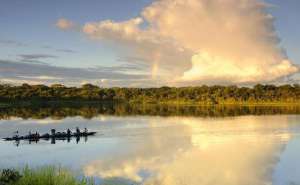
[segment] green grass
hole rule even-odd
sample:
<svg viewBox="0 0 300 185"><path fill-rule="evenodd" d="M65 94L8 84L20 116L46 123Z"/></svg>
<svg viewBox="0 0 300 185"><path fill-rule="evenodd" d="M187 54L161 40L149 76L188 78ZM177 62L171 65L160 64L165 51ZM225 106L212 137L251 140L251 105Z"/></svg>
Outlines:
<svg viewBox="0 0 300 185"><path fill-rule="evenodd" d="M0 177L0 185L94 185L94 181L92 179L86 178L85 177L80 180L73 174L69 171L65 169L56 167L45 167L33 169L30 169L27 167L22 170L7 170L4 174L4 171L1 172Z"/></svg>

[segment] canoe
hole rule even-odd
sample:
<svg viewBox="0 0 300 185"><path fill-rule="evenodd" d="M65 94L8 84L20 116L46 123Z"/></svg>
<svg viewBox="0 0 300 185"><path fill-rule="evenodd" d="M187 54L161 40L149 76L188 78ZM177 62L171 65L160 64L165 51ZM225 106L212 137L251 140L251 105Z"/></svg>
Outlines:
<svg viewBox="0 0 300 185"><path fill-rule="evenodd" d="M37 140L41 139L60 138L65 138L78 137L82 137L93 136L98 132L89 132L73 133L69 135L70 134L64 133L59 133L59 132L54 135L46 134L38 136L35 135L19 136L10 137L2 138L3 140L8 141L26 140Z"/></svg>

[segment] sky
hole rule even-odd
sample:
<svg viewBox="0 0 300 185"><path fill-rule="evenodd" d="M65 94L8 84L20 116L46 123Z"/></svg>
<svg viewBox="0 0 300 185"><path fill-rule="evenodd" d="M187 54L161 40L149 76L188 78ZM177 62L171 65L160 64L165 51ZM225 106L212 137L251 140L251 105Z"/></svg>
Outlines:
<svg viewBox="0 0 300 185"><path fill-rule="evenodd" d="M0 0L0 82L16 84L28 83L33 84L46 84L61 83L71 86L78 86L86 83L90 83L102 86L124 86L145 87L166 85L171 86L203 85L220 84L249 85L259 83L299 83L298 66L300 62L300 55L298 51L300 40L300 0L268 0L264 1L256 0L119 0L54 0L50 1L32 0Z"/></svg>

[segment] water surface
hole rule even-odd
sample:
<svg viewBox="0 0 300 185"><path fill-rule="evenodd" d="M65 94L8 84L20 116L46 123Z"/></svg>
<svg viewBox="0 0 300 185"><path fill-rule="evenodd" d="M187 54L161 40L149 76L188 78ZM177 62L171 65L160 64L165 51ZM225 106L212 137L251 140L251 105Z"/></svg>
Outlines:
<svg viewBox="0 0 300 185"><path fill-rule="evenodd" d="M0 168L14 167L20 168L26 165L33 167L48 165L60 165L85 175L95 177L99 182L115 184L121 182L127 184L164 185L214 185L218 184L229 185L265 185L269 184L280 185L300 184L300 163L299 159L300 149L300 115L298 115L299 107L200 107L159 107L130 108L118 107L87 107L56 107L9 108L0 110L0 137L10 136L16 130L25 135L29 130L43 133L48 132L52 128L59 130L78 127L98 131L96 137L82 138L77 144L76 139L69 141L58 141L54 144L48 141L40 141L36 143L21 141L18 146L13 142L0 141Z"/></svg>

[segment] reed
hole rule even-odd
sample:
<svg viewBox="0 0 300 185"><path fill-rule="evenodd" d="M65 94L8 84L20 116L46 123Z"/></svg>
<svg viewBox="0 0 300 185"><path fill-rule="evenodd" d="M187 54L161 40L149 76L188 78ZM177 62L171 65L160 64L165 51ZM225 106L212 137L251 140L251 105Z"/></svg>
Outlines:
<svg viewBox="0 0 300 185"><path fill-rule="evenodd" d="M43 167L34 169L31 169L27 167L21 170L3 170L0 175L0 185L54 185L93 185L95 184L93 179L88 178L84 177L80 179L72 173L64 168L48 166L47 167Z"/></svg>

